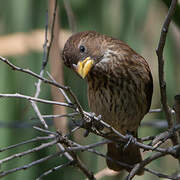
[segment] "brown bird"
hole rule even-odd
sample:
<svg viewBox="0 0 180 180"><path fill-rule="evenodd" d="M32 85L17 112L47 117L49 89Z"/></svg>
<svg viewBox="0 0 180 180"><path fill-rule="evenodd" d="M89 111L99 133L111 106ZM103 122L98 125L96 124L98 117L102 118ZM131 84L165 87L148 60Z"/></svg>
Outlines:
<svg viewBox="0 0 180 180"><path fill-rule="evenodd" d="M124 135L130 134L137 138L138 127L139 127L141 121L150 108L153 89L153 82L150 69L145 59L123 42L117 39L92 31L85 31L87 32L82 32L72 35L67 41L64 47L62 55L65 65L72 69L83 78L86 77L88 84L88 100L91 111L97 115L101 115L103 120L109 124L118 131ZM107 155L111 158L130 165L134 165L142 160L140 149L131 142L124 150L124 144L109 143ZM125 169L128 171L132 170L107 159L107 164L109 168L118 171ZM139 175L144 174L142 170L138 172Z"/></svg>

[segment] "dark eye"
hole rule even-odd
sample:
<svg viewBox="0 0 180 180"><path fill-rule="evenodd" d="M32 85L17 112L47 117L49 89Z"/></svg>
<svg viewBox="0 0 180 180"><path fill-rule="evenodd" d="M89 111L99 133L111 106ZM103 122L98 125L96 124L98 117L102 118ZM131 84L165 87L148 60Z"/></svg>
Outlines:
<svg viewBox="0 0 180 180"><path fill-rule="evenodd" d="M81 45L79 48L81 53L84 53L85 51L85 46Z"/></svg>

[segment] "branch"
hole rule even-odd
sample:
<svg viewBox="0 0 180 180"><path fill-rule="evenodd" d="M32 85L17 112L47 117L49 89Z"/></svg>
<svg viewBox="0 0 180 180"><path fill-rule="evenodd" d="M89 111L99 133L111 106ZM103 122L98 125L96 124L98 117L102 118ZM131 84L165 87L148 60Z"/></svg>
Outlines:
<svg viewBox="0 0 180 180"><path fill-rule="evenodd" d="M45 121L38 108L36 103L34 101L30 100L31 103L33 108L37 115L40 121L46 130L47 128L48 130L48 126Z"/></svg>
<svg viewBox="0 0 180 180"><path fill-rule="evenodd" d="M39 141L45 140L54 139L54 136L46 136L44 137L38 137L28 140L22 142L17 144L8 146L9 147L2 148L1 147L0 152L6 151L10 149L16 148L16 147L24 145L30 143L34 142Z"/></svg>
<svg viewBox="0 0 180 180"><path fill-rule="evenodd" d="M174 107L176 119L176 124L178 124L179 126L180 122L180 95L176 95L174 99L175 99L175 103ZM180 137L180 131L179 133L179 139Z"/></svg>
<svg viewBox="0 0 180 180"><path fill-rule="evenodd" d="M56 171L65 167L70 166L74 163L72 162L70 162L70 161L66 163L55 167L43 173L40 177L36 178L36 180L41 180L46 176L54 172L55 171Z"/></svg>
<svg viewBox="0 0 180 180"><path fill-rule="evenodd" d="M48 15L46 12L46 18L45 35L45 41L43 47L44 51L42 65L40 73L40 76L43 77L44 71L46 66L48 62L50 50L52 45L54 34L53 36L54 30L54 24L56 15L57 1L57 0L55 2L54 13L52 27L51 34L51 38L49 46L47 46L48 41L47 37L48 33ZM46 130L48 128L48 126L42 116L38 108L38 107L35 102L31 101L32 107L33 105L34 110L39 118L40 121L43 125ZM42 84L42 80L40 79L38 79L38 83L36 85L36 91L34 97L37 98L39 96L40 92L41 84Z"/></svg>
<svg viewBox="0 0 180 180"><path fill-rule="evenodd" d="M30 96L23 95L18 93L14 93L16 94L0 94L0 98L16 98L25 99L29 101L33 101L47 104L50 104L63 106L71 108L75 108L73 106L66 103L54 101L48 100L37 98Z"/></svg>
<svg viewBox="0 0 180 180"><path fill-rule="evenodd" d="M23 152L19 153L9 156L8 157L1 160L0 161L0 166L1 164L13 159L24 156L31 153L39 151L45 148L56 144L57 142L57 140L53 140L53 141L46 143L42 144L39 146L28 150Z"/></svg>
<svg viewBox="0 0 180 180"><path fill-rule="evenodd" d="M49 155L45 157L38 160L32 162L26 165L19 167L11 169L6 171L0 172L0 178L1 178L8 175L21 170L25 170L35 165L39 164L48 160L56 157L59 156L59 152L58 152L56 153L55 153L51 155Z"/></svg>
<svg viewBox="0 0 180 180"><path fill-rule="evenodd" d="M171 128L173 125L172 117L170 109L168 106L167 101L166 87L166 83L164 77L164 61L163 52L166 40L167 34L169 27L171 21L174 13L175 12L175 8L177 3L177 0L173 0L171 1L171 5L170 7L167 15L162 28L160 38L158 45L158 47L156 50L156 51L158 58L158 63L159 81L161 97L161 101L163 110L165 113L166 118L168 123L168 127ZM177 144L177 138L175 135L172 139L172 141L174 145Z"/></svg>
<svg viewBox="0 0 180 180"><path fill-rule="evenodd" d="M7 59L1 56L0 55L0 60L5 63L10 67L13 69L11 70L22 72L28 74L41 80L45 83L52 85L56 87L64 89L64 90L68 90L69 88L70 87L62 86L59 84L55 82L54 82L42 77L43 76L39 75L28 69L24 69L17 66L16 66Z"/></svg>
<svg viewBox="0 0 180 180"><path fill-rule="evenodd" d="M47 55L45 60L43 64L43 66L47 66L46 65L48 61L51 48L53 43L54 37L54 30L56 17L57 7L57 0L55 0L53 14L52 24L51 29L51 36L49 46L47 46Z"/></svg>
<svg viewBox="0 0 180 180"><path fill-rule="evenodd" d="M134 167L126 178L126 180L130 180L135 176L138 171L146 165L153 161L154 160L159 158L165 155L163 154L165 153L161 153L159 152L147 158L136 165Z"/></svg>
<svg viewBox="0 0 180 180"><path fill-rule="evenodd" d="M28 69L24 69L16 66L9 61L7 61L9 60L5 58L0 56L0 60L7 64L8 65L12 68L12 70L23 72L37 78L41 80L45 83L47 83L54 86L64 90L68 93L69 93L69 94L72 98L77 107L77 108L80 113L82 117L83 119L84 117L84 113L82 108L77 98L74 94L72 90L68 87L67 86L63 86L56 82L55 80L51 81L35 73Z"/></svg>

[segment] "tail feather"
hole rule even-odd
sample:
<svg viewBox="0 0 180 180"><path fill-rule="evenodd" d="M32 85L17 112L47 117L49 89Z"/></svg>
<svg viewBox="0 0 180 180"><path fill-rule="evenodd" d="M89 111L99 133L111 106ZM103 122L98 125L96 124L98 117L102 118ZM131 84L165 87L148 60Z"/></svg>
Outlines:
<svg viewBox="0 0 180 180"><path fill-rule="evenodd" d="M124 150L124 145L122 144L109 143L108 145L108 149L107 156L108 156L113 159L121 162L124 163L131 165L133 165L142 161L142 158L139 147L133 144L129 144L129 146L125 149ZM131 171L131 168L126 167L118 164L117 163L107 159L107 166L111 169L115 171L119 171L124 170ZM141 175L145 172L142 170L141 170L137 172L137 175Z"/></svg>

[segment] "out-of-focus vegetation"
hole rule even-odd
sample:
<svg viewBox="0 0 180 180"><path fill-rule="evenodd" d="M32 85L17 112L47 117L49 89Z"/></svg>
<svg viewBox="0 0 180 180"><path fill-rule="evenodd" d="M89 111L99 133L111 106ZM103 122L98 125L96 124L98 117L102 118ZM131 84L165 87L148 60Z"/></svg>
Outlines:
<svg viewBox="0 0 180 180"><path fill-rule="evenodd" d="M160 100L158 83L157 64L157 58L155 52L159 38L162 24L168 9L162 1L152 0L112 0L114 1L102 0L95 1L89 0L72 0L70 1L75 17L78 31L93 30L113 36L126 42L134 49L145 57L150 64L153 74L155 87L154 92L152 107L156 108L160 107ZM46 18L46 10L48 7L48 2L44 0L33 0L29 1L21 0L0 0L0 37L10 35L19 32L29 33L35 30L44 29ZM18 99L0 99L0 147L4 147L37 136L37 132L31 128L30 124L36 121L31 119L36 116L28 102ZM165 49L165 68L166 75L168 96L169 104L173 105L173 101L174 95L180 91L180 62L178 62L180 55L179 49L180 37L180 31L174 24L169 31L168 38ZM35 91L35 85L36 79L19 72L14 72L0 61L0 93L21 93L27 95L34 95ZM29 68L39 74L43 57L42 52L34 50L22 55L17 55L9 56L7 52L5 56L9 58L12 62L23 68ZM64 84L69 85L75 93L84 109L88 110L86 91L86 83L74 75L71 71L64 67ZM5 180L18 179L34 179L46 170L62 163L62 160L57 158L24 171L17 172L4 178ZM68 167L49 175L44 179L59 179L63 180L74 179L83 179L84 177L81 172L74 168ZM86 162L90 170L97 172L106 166L105 160L89 153L81 153L80 157ZM173 173L177 164L169 156L152 163L151 167L162 172ZM1 166L1 171L11 167L17 167L25 163L28 163L45 155L51 153L52 150L46 150L40 152L21 159L16 159L12 162ZM63 1L59 0L58 5L60 9L59 20L60 18L61 29L70 30L67 15L64 6ZM75 138L80 142L86 144L91 143L96 141L98 137L91 135L86 138L82 137L82 131L71 138ZM48 99L52 99L51 88L47 85L43 85L41 91L40 97ZM140 136L150 135L154 135L160 130L149 127L142 127L140 130ZM53 108L48 105L40 105L40 109L43 114L53 114ZM144 121L154 121L164 119L161 113L157 115L147 115ZM180 18L180 5L178 5L174 20L179 26ZM142 177L136 177L136 179L157 179L147 173ZM0 153L0 158L8 156L15 151L6 153ZM111 177L104 177L103 180L110 179L116 179ZM170 1L163 0L168 6ZM25 48L27 43L25 40L24 44ZM17 152L25 150L21 148ZM58 58L56 64L60 63ZM68 128L72 124L68 123ZM105 153L105 148L101 150ZM30 144L29 148L34 146ZM14 47L16 50L16 43ZM53 125L51 128L54 129Z"/></svg>

